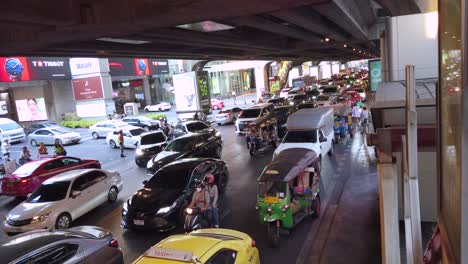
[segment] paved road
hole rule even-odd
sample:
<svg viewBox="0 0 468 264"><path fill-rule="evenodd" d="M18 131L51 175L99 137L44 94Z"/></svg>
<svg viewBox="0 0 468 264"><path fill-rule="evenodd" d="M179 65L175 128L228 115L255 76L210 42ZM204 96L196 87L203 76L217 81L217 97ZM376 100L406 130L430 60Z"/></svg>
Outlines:
<svg viewBox="0 0 468 264"><path fill-rule="evenodd" d="M258 223L255 207L257 191L256 179L266 164L271 160L272 151L266 152L263 156L250 158L245 146L244 138L236 135L232 125L218 127L214 125L222 133L224 148L222 158L228 163L230 175L228 186L220 204L222 219L221 223L223 227L236 229L247 233L255 239L261 254L262 263L294 263L312 227L318 224L317 219L307 219L295 228L289 237L282 238L281 248L275 250L268 247L266 239L265 228ZM94 140L86 129L78 129L84 140L81 144L66 147L68 154L76 157L99 159L105 169L119 170L124 180L124 189L119 195L118 202L111 205L106 204L99 207L75 221L72 225L96 225L109 229L118 239L125 254L126 263L130 263L151 246L171 234L183 232L180 229L168 234L162 234L155 232L142 232L123 230L120 226L120 216L122 203L137 190L142 187L142 181L148 178L144 169L137 167L134 162L133 150L126 150L126 158L119 158L119 150L109 148L106 144L104 139ZM344 142L335 148L335 157L325 157L323 162L322 187L322 199L327 199L329 191L339 178L339 173L337 160L341 163L349 158L349 143ZM21 201L8 197L0 196L0 219L3 223L6 213ZM20 151L21 145L15 145L11 148L15 151ZM0 242L4 240L6 235L0 231ZM13 153L13 157L17 157L18 153Z"/></svg>

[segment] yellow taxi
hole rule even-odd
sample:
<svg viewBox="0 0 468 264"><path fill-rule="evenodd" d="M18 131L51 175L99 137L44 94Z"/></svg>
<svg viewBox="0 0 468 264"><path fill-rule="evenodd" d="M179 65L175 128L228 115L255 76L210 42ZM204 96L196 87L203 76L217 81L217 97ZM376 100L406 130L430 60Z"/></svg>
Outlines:
<svg viewBox="0 0 468 264"><path fill-rule="evenodd" d="M136 264L170 264L191 263L214 264L260 264L259 253L255 246L255 242L251 237L244 233L234 230L215 228L217 229L202 229L181 235L173 235L163 240L148 250L133 263Z"/></svg>

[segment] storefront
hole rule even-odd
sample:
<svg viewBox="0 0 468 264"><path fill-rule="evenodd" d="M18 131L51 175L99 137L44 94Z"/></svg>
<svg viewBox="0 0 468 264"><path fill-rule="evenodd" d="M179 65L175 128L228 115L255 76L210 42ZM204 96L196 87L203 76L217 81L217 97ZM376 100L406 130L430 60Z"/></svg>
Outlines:
<svg viewBox="0 0 468 264"><path fill-rule="evenodd" d="M69 62L68 58L64 58L50 57L46 58L38 57L10 57L8 58L0 58L0 116L10 118L17 121L26 123L34 121L39 121L52 120L57 121L61 119L63 113L74 111L73 105L74 105L70 80L71 79Z"/></svg>
<svg viewBox="0 0 468 264"><path fill-rule="evenodd" d="M234 91L237 96L243 94L254 93L256 86L254 68L246 62L232 62L234 63L229 63L207 66L209 74L211 87L211 94L214 96L220 96L223 98L231 97Z"/></svg>

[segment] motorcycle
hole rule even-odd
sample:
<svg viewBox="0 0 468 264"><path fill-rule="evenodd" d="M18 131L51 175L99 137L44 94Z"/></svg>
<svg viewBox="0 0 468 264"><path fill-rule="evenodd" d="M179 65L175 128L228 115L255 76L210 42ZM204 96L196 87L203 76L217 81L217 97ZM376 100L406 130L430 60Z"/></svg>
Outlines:
<svg viewBox="0 0 468 264"><path fill-rule="evenodd" d="M274 149L279 145L278 132L277 124L276 119L270 119L266 120L260 120L263 122L259 123L253 122L248 125L247 130L246 140L247 146L249 150L249 155L253 156L258 152L268 145L271 145Z"/></svg>
<svg viewBox="0 0 468 264"><path fill-rule="evenodd" d="M200 229L205 228L209 228L210 224L208 220L205 216L203 212L197 207L189 207L185 209L185 216L186 214L184 225L184 230L188 232L191 231Z"/></svg>

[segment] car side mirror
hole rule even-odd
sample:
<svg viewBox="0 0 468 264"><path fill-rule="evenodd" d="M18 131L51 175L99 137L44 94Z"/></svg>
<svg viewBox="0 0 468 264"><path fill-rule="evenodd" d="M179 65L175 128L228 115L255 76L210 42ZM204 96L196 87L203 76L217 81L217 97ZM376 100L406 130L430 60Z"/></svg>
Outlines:
<svg viewBox="0 0 468 264"><path fill-rule="evenodd" d="M72 193L71 197L74 199L80 195L81 195L81 191L72 191Z"/></svg>
<svg viewBox="0 0 468 264"><path fill-rule="evenodd" d="M139 120L137 120L137 123L140 124L142 122Z"/></svg>
<svg viewBox="0 0 468 264"><path fill-rule="evenodd" d="M323 137L318 140L322 143L327 141L327 138Z"/></svg>
<svg viewBox="0 0 468 264"><path fill-rule="evenodd" d="M146 180L145 179L142 183L144 184L142 185L145 185L149 182Z"/></svg>

